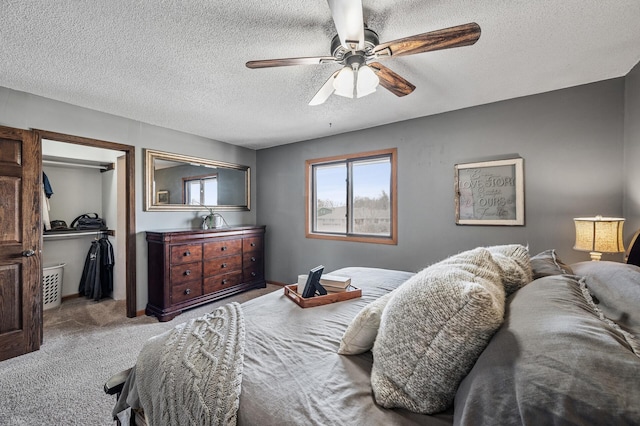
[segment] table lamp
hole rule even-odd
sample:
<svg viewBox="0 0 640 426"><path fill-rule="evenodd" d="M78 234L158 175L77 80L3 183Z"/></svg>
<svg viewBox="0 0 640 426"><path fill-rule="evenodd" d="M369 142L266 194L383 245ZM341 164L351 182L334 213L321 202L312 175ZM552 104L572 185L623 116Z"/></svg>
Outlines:
<svg viewBox="0 0 640 426"><path fill-rule="evenodd" d="M599 216L591 217L574 218L576 233L574 249L580 251L589 251L592 261L599 261L603 253L619 253L625 251L623 240L623 226L625 219L621 218L603 217Z"/></svg>

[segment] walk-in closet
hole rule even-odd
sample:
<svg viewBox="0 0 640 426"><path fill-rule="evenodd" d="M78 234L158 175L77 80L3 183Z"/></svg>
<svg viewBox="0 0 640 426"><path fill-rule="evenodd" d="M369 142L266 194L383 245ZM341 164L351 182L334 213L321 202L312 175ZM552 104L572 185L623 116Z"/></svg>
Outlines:
<svg viewBox="0 0 640 426"><path fill-rule="evenodd" d="M126 286L124 265L125 247L125 238L118 238L119 233L123 236L125 208L124 154L118 151L43 139L42 146L43 191L42 216L44 229L42 251L43 281L43 306L45 310L54 309L69 300L78 297L86 299L86 303L98 303L105 298L126 299ZM88 258L93 259L97 248L101 248L97 260L104 266L104 260L111 256L112 275L109 292L96 293L80 286L83 275L87 275ZM88 214L92 217L97 216L105 221L107 229L76 229L72 221L83 214ZM103 288L107 280L103 277Z"/></svg>

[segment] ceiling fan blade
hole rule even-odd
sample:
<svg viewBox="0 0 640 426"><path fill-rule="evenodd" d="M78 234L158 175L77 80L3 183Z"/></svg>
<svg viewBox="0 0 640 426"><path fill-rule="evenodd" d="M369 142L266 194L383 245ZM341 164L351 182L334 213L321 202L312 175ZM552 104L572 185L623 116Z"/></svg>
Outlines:
<svg viewBox="0 0 640 426"><path fill-rule="evenodd" d="M333 73L316 94L309 103L310 106L320 105L320 104L324 103L335 90L333 84L336 77L340 70Z"/></svg>
<svg viewBox="0 0 640 426"><path fill-rule="evenodd" d="M362 0L327 0L332 13L333 20L342 45L346 48L352 50L361 50L365 48L364 39L364 26Z"/></svg>
<svg viewBox="0 0 640 426"><path fill-rule="evenodd" d="M374 54L378 57L391 56L395 57L451 48L472 45L478 40L481 34L480 26L475 22L416 35L380 44L374 48Z"/></svg>
<svg viewBox="0 0 640 426"><path fill-rule="evenodd" d="M299 65L313 65L330 63L334 63L336 62L335 58L331 56L325 57L306 57L294 58L274 59L260 60L248 61L246 64L247 67L253 69L273 67L277 67Z"/></svg>
<svg viewBox="0 0 640 426"><path fill-rule="evenodd" d="M367 65L374 70L380 81L380 85L387 89L397 96L401 97L411 94L416 87L398 74L377 62L374 62Z"/></svg>

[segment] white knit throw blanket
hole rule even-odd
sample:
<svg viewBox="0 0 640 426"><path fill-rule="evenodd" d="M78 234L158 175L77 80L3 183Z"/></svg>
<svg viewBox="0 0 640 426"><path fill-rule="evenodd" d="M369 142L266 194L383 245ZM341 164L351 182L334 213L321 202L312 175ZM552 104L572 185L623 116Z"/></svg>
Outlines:
<svg viewBox="0 0 640 426"><path fill-rule="evenodd" d="M177 326L173 329L149 340L142 349L136 364L136 388L149 425L235 425L241 388L245 335L243 314L240 305L234 302L221 307L210 313Z"/></svg>

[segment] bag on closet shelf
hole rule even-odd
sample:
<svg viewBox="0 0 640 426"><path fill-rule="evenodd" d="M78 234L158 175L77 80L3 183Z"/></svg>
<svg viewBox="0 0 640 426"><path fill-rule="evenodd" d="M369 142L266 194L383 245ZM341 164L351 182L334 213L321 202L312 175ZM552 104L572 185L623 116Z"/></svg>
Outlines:
<svg viewBox="0 0 640 426"><path fill-rule="evenodd" d="M70 227L79 230L106 230L107 228L106 221L102 218L99 217L97 213L86 213L79 216L73 220Z"/></svg>

